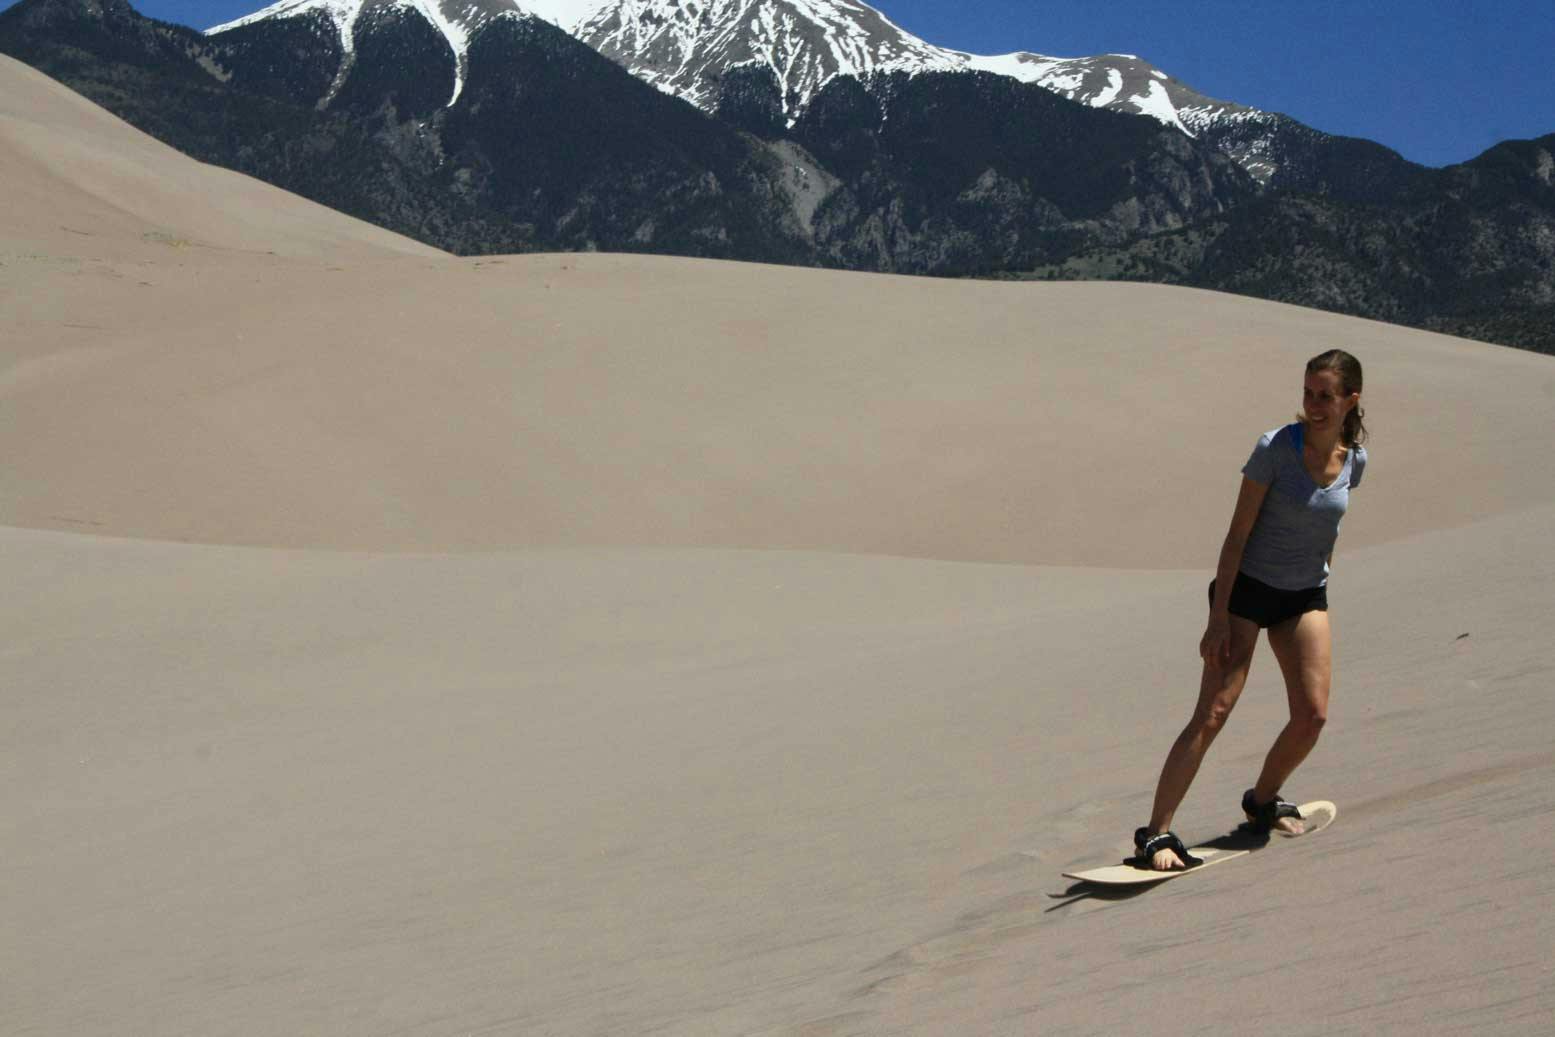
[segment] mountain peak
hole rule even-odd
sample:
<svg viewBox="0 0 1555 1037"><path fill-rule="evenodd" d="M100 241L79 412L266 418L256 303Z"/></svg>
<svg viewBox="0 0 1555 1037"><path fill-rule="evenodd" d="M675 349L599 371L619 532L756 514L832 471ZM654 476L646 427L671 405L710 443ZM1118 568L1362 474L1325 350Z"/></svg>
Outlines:
<svg viewBox="0 0 1555 1037"><path fill-rule="evenodd" d="M87 20L118 21L138 16L127 0L24 0L5 13L24 21L29 26L41 27L60 20Z"/></svg>
<svg viewBox="0 0 1555 1037"><path fill-rule="evenodd" d="M1277 116L1207 97L1136 56L1124 54L1066 58L1021 51L998 55L976 55L931 44L894 24L884 13L858 0L281 0L257 12L209 30L212 35L266 20L323 12L335 24L344 54L342 76L353 60L354 35L389 11L416 11L441 34L454 54L456 74L448 105L457 100L466 79L468 45L480 28L497 17L534 16L557 25L645 81L710 113L719 109L726 72L748 66L765 67L776 77L781 118L790 126L826 84L840 75L866 79L876 74L981 71L1031 83L1087 106L1149 116L1190 136L1235 137L1225 149L1254 176L1267 182L1278 167L1264 155L1267 126ZM56 0L79 3L120 3L124 0Z"/></svg>
<svg viewBox="0 0 1555 1037"><path fill-rule="evenodd" d="M394 11L412 11L418 13L444 37L453 53L456 64L455 84L447 103L452 104L462 90L467 66L466 57L470 41L478 30L498 16L530 16L527 5L516 0L280 0L250 15L210 28L206 34L215 35L264 21L293 18L320 11L330 19L338 32L345 63L353 60L355 36L359 25Z"/></svg>
<svg viewBox="0 0 1555 1037"><path fill-rule="evenodd" d="M643 79L702 108L716 109L724 71L753 63L771 69L780 84L784 113L791 122L833 77L895 72L983 71L1033 83L1078 103L1152 117L1191 136L1223 120L1265 116L1257 110L1208 98L1134 55L1119 54L1066 58L1022 51L987 57L933 45L897 26L881 12L858 0L604 0L550 0L598 9L567 29Z"/></svg>
<svg viewBox="0 0 1555 1037"><path fill-rule="evenodd" d="M960 55L932 45L901 29L877 10L855 0L611 0L573 30L582 40L650 83L706 109L716 105L723 70L752 63L767 66L776 74L782 91L784 112L792 119L831 78L838 75L864 76L887 71L952 71L966 66Z"/></svg>

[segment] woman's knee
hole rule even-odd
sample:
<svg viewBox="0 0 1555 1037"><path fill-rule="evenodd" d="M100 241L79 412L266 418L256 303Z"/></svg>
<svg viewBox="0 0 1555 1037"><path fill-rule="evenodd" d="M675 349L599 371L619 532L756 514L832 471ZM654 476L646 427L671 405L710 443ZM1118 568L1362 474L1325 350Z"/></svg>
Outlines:
<svg viewBox="0 0 1555 1037"><path fill-rule="evenodd" d="M1327 711L1326 706L1315 703L1305 703L1294 711L1291 718L1293 724L1310 738L1315 739L1320 735L1327 721Z"/></svg>
<svg viewBox="0 0 1555 1037"><path fill-rule="evenodd" d="M1190 721L1189 728L1194 733L1207 735L1212 738L1223 728L1228 720L1234 706L1234 701L1225 701L1216 699L1197 709Z"/></svg>

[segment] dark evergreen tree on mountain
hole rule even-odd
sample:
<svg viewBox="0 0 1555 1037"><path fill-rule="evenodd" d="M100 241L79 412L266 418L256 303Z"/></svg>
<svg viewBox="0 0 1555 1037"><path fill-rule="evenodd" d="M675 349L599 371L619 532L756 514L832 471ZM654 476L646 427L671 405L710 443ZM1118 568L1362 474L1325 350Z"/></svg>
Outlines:
<svg viewBox="0 0 1555 1037"><path fill-rule="evenodd" d="M457 76L456 56L441 33L417 11L402 7L386 7L359 21L353 33L353 58L338 90L327 104L333 110L366 115L388 108L399 121L426 119L441 110L453 96Z"/></svg>
<svg viewBox="0 0 1555 1037"><path fill-rule="evenodd" d="M472 43L469 82L454 108L442 108L453 91L453 54L425 19L406 8L376 13L347 67L314 18L268 20L213 37L143 18L121 0L25 0L0 14L0 50L29 62L151 134L204 161L237 169L335 208L449 250L468 253L580 248L639 250L788 262L807 262L809 245L795 222L775 160L763 147L679 101L666 97L547 23L513 16L492 21Z"/></svg>
<svg viewBox="0 0 1555 1037"><path fill-rule="evenodd" d="M1276 115L1257 120L1224 122L1204 130L1199 137L1202 143L1233 154L1256 142L1262 157L1276 170L1263 185L1273 193L1317 195L1339 201L1384 205L1421 180L1429 171L1375 142L1326 134L1284 116Z"/></svg>
<svg viewBox="0 0 1555 1037"><path fill-rule="evenodd" d="M714 114L720 122L768 140L784 137L786 128L781 86L775 73L769 66L751 63L726 70L720 79L718 100Z"/></svg>
<svg viewBox="0 0 1555 1037"><path fill-rule="evenodd" d="M817 240L837 265L940 274L984 274L1040 262L1100 242L1114 242L1185 223L1254 197L1257 185L1226 156L1194 142L1150 119L1085 108L1036 86L983 72L876 76L866 83L840 76L823 89L793 128L796 140L845 182L818 212Z"/></svg>
<svg viewBox="0 0 1555 1037"><path fill-rule="evenodd" d="M444 149L472 199L535 227L540 236L565 248L596 248L791 262L805 262L808 250L778 182L781 172L763 148L683 102L654 90L552 25L536 19L503 18L490 22L470 45L468 79L457 102L447 110L441 128Z"/></svg>
<svg viewBox="0 0 1555 1037"><path fill-rule="evenodd" d="M1467 163L1439 170L1420 169L1385 203L1360 203L1327 196L1269 193L1264 197L1181 230L1149 237L1114 248L1089 249L1035 272L1035 276L1120 277L1200 286L1416 326L1546 352L1555 352L1555 184L1555 134L1534 141L1506 142Z"/></svg>
<svg viewBox="0 0 1555 1037"><path fill-rule="evenodd" d="M232 28L215 38L204 37L221 67L231 77L226 81L236 90L305 107L319 107L329 95L345 54L331 18L319 9L291 17Z"/></svg>

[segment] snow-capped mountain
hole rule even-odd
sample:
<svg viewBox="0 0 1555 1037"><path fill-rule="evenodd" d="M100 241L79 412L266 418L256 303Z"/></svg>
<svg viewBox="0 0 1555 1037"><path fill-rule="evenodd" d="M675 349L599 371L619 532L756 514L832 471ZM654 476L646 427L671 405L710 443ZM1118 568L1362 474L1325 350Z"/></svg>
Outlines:
<svg viewBox="0 0 1555 1037"><path fill-rule="evenodd" d="M341 72L336 81L336 90L354 59L356 35L390 13L412 11L420 14L445 38L455 57L457 70L452 94L446 103L452 104L461 92L467 69L467 55L470 41L481 28L496 17L528 15L528 9L514 0L280 0L273 4L245 17L210 28L206 35L217 36L228 31L266 21L295 18L317 12L326 15L333 24L343 53Z"/></svg>
<svg viewBox="0 0 1555 1037"><path fill-rule="evenodd" d="M536 16L556 24L646 81L707 111L716 108L725 71L753 64L771 69L780 85L782 112L791 123L824 85L836 76L981 70L1034 83L1079 103L1152 117L1191 136L1240 128L1227 148L1252 174L1265 181L1275 170L1261 131L1277 117L1240 105L1211 99L1130 54L1061 58L1026 52L982 56L935 46L897 26L881 12L857 0L282 0L249 16L207 30L214 35L257 22L321 12L333 22L343 51L342 78L352 62L353 36L391 12L417 11L443 35L456 58L457 72L448 104L456 101L465 80L469 42L483 25L500 16Z"/></svg>
<svg viewBox="0 0 1555 1037"><path fill-rule="evenodd" d="M1038 84L1080 103L1149 115L1192 134L1191 122L1214 118L1216 108L1238 108L1213 102L1131 55L1114 55L1080 58L1057 58L1026 52L981 56L935 46L898 27L876 9L855 0L607 0L591 15L566 29L644 79L705 109L714 106L723 70L752 62L773 69L783 90L785 111L793 118L833 76L894 72L987 71Z"/></svg>
<svg viewBox="0 0 1555 1037"><path fill-rule="evenodd" d="M1135 56L1115 54L1070 59L1027 52L985 56L935 46L898 27L879 11L856 0L571 0L574 15L596 5L597 9L562 27L650 83L708 110L716 106L723 72L749 63L767 67L778 77L784 114L792 121L834 76L900 72L985 71L1036 84L1082 104L1152 117L1191 136L1238 125L1270 123L1275 117L1248 107L1209 98ZM1235 156L1260 179L1267 179L1274 166L1259 154L1257 135L1240 134Z"/></svg>
<svg viewBox="0 0 1555 1037"><path fill-rule="evenodd" d="M579 38L651 84L707 110L717 105L721 75L729 68L753 63L768 67L778 76L785 113L792 119L831 78L838 75L866 76L878 72L956 71L967 67L963 56L933 46L893 25L881 12L852 0L619 0L610 0L584 21L568 28Z"/></svg>

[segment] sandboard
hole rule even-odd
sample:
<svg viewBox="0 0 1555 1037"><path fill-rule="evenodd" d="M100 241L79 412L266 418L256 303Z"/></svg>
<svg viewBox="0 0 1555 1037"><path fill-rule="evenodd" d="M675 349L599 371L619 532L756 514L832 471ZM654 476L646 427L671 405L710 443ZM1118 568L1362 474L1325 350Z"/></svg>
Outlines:
<svg viewBox="0 0 1555 1037"><path fill-rule="evenodd" d="M1107 885L1131 885L1155 883L1198 873L1212 866L1250 853L1269 841L1264 836L1254 833L1244 824L1235 832L1204 845L1189 847L1189 854L1202 859L1202 863L1187 869L1160 871L1126 862L1080 871L1062 873L1064 877L1079 881ZM1288 839L1314 835L1330 825L1337 815L1336 805L1329 801L1313 801L1299 806L1305 825L1305 831L1299 836L1293 836L1276 830L1273 835ZM1252 845L1238 846L1252 841Z"/></svg>

